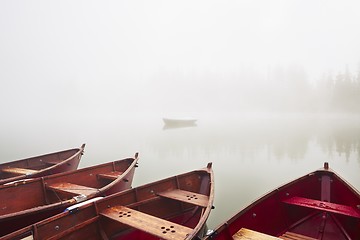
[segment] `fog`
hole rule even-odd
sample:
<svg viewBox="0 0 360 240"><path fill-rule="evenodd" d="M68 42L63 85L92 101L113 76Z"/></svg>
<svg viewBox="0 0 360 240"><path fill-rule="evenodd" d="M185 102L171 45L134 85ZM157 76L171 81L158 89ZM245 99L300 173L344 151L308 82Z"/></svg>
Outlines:
<svg viewBox="0 0 360 240"><path fill-rule="evenodd" d="M212 161L216 178L215 208L209 221L210 228L225 220L236 211L269 190L320 167L326 161L358 189L360 185L359 173L360 165L360 1L309 0L165 1L113 1L69 0L55 1L33 0L1 0L0 5L0 163L87 144L80 167L84 167L132 156L136 152L140 152L140 164L133 182L135 186L205 166ZM164 130L161 117L196 117L198 126L194 127Z"/></svg>
<svg viewBox="0 0 360 240"><path fill-rule="evenodd" d="M312 88L324 79L324 75L335 75L347 71L356 78L360 69L360 17L357 12L360 6L359 1L316 1L13 1L0 1L0 10L0 108L3 116L0 121L10 123L46 119L62 119L87 117L97 115L113 115L149 113L189 115L199 112L245 112L283 110L274 106L288 95L303 102L304 95L294 96L299 87ZM297 111L299 106L288 105L287 110ZM262 103L275 100L270 106Z"/></svg>
<svg viewBox="0 0 360 240"><path fill-rule="evenodd" d="M89 149L100 149L107 143L116 139L132 137L131 144L143 136L144 132L133 135L133 127L146 128L147 121L161 129L162 117L178 116L199 118L199 122L216 117L228 118L234 115L253 116L266 116L270 114L359 114L360 109L360 17L357 12L360 6L357 1L116 1L0 1L0 71L1 149L14 149L18 147L32 149L31 154L53 149L78 146L84 142L89 143ZM136 144L128 148L132 154L142 148ZM11 154L14 158L26 156L27 152L20 154L15 152ZM125 143L118 141L117 146Z"/></svg>

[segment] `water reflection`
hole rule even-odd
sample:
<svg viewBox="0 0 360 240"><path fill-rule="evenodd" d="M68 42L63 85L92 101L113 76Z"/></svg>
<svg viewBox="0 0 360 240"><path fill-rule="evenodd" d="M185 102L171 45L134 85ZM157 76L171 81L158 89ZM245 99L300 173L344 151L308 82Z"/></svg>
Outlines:
<svg viewBox="0 0 360 240"><path fill-rule="evenodd" d="M346 119L342 121L332 121L322 125L322 126L317 133L317 137L318 143L321 146L322 150L326 152L330 155L337 153L338 155L345 156L346 161L349 161L351 154L357 155L357 159L360 163L360 121L357 119Z"/></svg>
<svg viewBox="0 0 360 240"><path fill-rule="evenodd" d="M342 119L335 118L327 119L307 118L285 118L267 118L265 119L257 119L245 120L239 119L227 120L219 122L209 122L203 121L196 129L182 129L188 127L196 127L196 124L190 125L180 125L170 126L164 125L163 129L175 129L178 131L167 134L156 134L150 135L153 147L164 154L168 152L181 155L185 149L194 153L197 151L214 152L223 152L224 150L246 154L252 152L256 152L265 149L277 159L291 159L295 161L303 159L309 148L309 143L314 140L317 145L326 153L330 155L337 154L344 155L347 162L352 154L357 155L357 159L360 163L360 122L358 118Z"/></svg>
<svg viewBox="0 0 360 240"><path fill-rule="evenodd" d="M144 158L152 159L148 164L154 166L151 171L154 176L167 176L200 167L211 161L214 167L216 191L215 208L209 220L209 225L214 226L225 220L237 211L265 193L284 183L322 167L325 161L329 161L332 168L357 188L360 189L360 122L358 117L343 118L337 117L280 116L253 118L252 117L238 117L202 118L196 128L178 128L171 131L162 131L154 130L147 133L145 140Z"/></svg>
<svg viewBox="0 0 360 240"><path fill-rule="evenodd" d="M197 126L163 128L165 127L161 117L157 116L132 116L127 119L123 116L107 118L102 116L97 119L65 122L48 122L18 126L14 128L4 128L0 140L1 147L0 162L48 152L69 147L77 147L83 142L87 144L81 165L83 167L131 156L136 152L140 153L139 167L134 178L134 186L138 186L149 182L206 166L207 162L212 162L215 174L215 207L209 219L209 226L213 227L227 219L234 213L265 193L284 183L322 167L324 161L329 161L332 168L358 189L360 189L360 117L327 117L294 115L290 116L264 116L260 117L212 115L213 116L199 116Z"/></svg>
<svg viewBox="0 0 360 240"><path fill-rule="evenodd" d="M198 125L195 123L188 123L186 124L178 124L174 125L168 124L164 124L163 129L164 130L179 129L184 128L188 128L195 127Z"/></svg>

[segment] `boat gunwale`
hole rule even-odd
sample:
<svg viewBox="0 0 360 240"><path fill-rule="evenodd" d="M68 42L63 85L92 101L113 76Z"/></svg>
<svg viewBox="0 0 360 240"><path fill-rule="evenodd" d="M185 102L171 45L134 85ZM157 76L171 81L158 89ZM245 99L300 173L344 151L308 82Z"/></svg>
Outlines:
<svg viewBox="0 0 360 240"><path fill-rule="evenodd" d="M230 217L229 219L221 223L211 230L209 234L202 239L205 240L212 239L214 236L216 240L216 235L220 232L224 231L226 228L229 229L229 226L238 219L238 218L246 213L258 204L264 201L273 197L281 191L307 178L313 175L320 174L324 174L331 175L336 178L349 190L355 195L360 196L360 192L347 181L332 169L323 167L302 176L289 181L269 191L257 198L249 204L248 204Z"/></svg>
<svg viewBox="0 0 360 240"><path fill-rule="evenodd" d="M98 189L95 193L87 195L84 200L87 200L102 194L110 189L121 181L135 168L138 161L138 154L135 154L135 158L127 158L109 162L80 169L46 176L38 178L30 179L22 179L24 180L13 184L0 186L0 190L7 188L16 188L20 183L20 186L24 184L30 184L36 182L43 182L46 186L46 181L59 178L59 179L64 178L70 174L77 174L81 175L83 172L87 172L92 170L106 166L112 166L117 163L124 161L132 161L125 171L114 180L107 184L103 187ZM49 204L47 204L30 208L2 215L0 215L0 224L3 219L5 221L21 217L21 216L34 214L52 210L61 207L65 208L77 203L81 202L75 196L72 198L67 200L63 200Z"/></svg>
<svg viewBox="0 0 360 240"><path fill-rule="evenodd" d="M199 169L172 176L155 181L130 189L117 193L111 195L105 198L81 207L84 208L90 205L94 205L95 209L101 209L97 206L103 202L109 201L109 199L115 199L122 195L131 194L131 192L135 192L141 189L146 189L155 185L168 182L168 181L175 180L181 177L192 175L198 173L203 173L208 174L209 178L209 198L207 206L204 208L205 210L202 215L196 226L190 234L185 238L191 240L198 235L202 228L205 224L208 218L213 207L214 195L214 174L211 163L207 163L209 164L204 168ZM144 200L141 201L151 201L155 199L161 198L155 193L153 198ZM175 201L177 200L172 200Z"/></svg>
<svg viewBox="0 0 360 240"><path fill-rule="evenodd" d="M97 217L99 217L101 211L99 211L100 207L99 206L102 202L107 203L111 199L115 199L122 195L131 194L131 192L136 192L140 188L145 189L155 185L170 181L182 176L192 175L198 173L208 174L209 178L208 187L209 187L208 192L209 198L207 206L202 214L200 219L197 223L196 227L192 230L191 234L188 235L186 239L193 239L199 232L205 224L213 205L214 195L214 175L211 164L207 164L209 165L205 168L184 173L165 178L130 189L117 193L112 194L106 197L93 202L90 202L80 206L76 209L76 213L80 211L87 208L93 208L94 211L98 213ZM26 227L4 236L5 237L10 237L26 236L34 234L38 229L50 222L56 221L73 213L69 212L62 212L51 217L47 219L42 220L36 223ZM152 201L162 199L156 193L153 198L142 200L141 204ZM127 205L131 208L131 204ZM11 238L3 238L6 239L13 239ZM135 204L139 202L134 202Z"/></svg>
<svg viewBox="0 0 360 240"><path fill-rule="evenodd" d="M80 157L84 154L85 144L84 142L79 148L75 148L48 153L46 154L38 155L26 158L3 163L0 164L0 171L8 166L14 165L34 159L34 160L44 158L42 157L54 155L55 156L64 153L75 151L76 152L67 158L53 165L40 169L35 173L29 174L23 174L16 176L0 179L0 186L9 183L24 179L36 178L37 177L46 176L47 172L51 172L51 171L64 165L67 164L73 160L77 157L78 157L80 162Z"/></svg>

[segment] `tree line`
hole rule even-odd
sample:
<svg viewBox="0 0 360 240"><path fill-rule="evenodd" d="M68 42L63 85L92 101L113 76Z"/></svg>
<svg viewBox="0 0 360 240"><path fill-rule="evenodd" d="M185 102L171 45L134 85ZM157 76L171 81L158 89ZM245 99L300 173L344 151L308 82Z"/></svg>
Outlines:
<svg viewBox="0 0 360 240"><path fill-rule="evenodd" d="M284 70L280 68L272 71L269 78L268 83L260 84L265 86L266 92L263 87L258 87L258 92L262 92L262 107L267 108L273 108L277 111L317 112L328 113L360 113L360 68L356 73L352 73L346 68L344 72L339 72L335 75L330 73L324 74L322 78L313 85L308 81L306 71L300 68L296 68Z"/></svg>
<svg viewBox="0 0 360 240"><path fill-rule="evenodd" d="M317 87L315 93L319 94L322 98L324 109L328 111L343 112L349 112L360 113L360 69L354 74L347 69L343 72L339 72L337 75L328 74L324 76L322 81Z"/></svg>
<svg viewBox="0 0 360 240"><path fill-rule="evenodd" d="M292 112L325 113L360 113L360 69L355 73L350 72L347 67L343 72L335 74L326 74L314 84L310 82L306 70L299 66L284 67L280 66L269 69L266 76L258 73L256 68L250 71L241 71L228 73L192 71L188 72L180 71L171 72L162 71L152 78L152 84L148 86L146 93L149 94L149 103L158 108L168 110L204 112L208 111L239 112Z"/></svg>

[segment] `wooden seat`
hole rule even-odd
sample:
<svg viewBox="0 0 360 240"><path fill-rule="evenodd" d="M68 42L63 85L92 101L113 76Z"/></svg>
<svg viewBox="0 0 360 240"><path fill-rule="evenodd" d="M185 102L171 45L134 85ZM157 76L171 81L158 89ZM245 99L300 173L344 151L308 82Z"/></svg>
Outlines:
<svg viewBox="0 0 360 240"><path fill-rule="evenodd" d="M28 235L30 236L24 237L18 240L34 240L33 235Z"/></svg>
<svg viewBox="0 0 360 240"><path fill-rule="evenodd" d="M4 168L0 170L3 172L10 173L20 175L29 175L34 174L39 172L36 170L21 168L14 167L10 167L8 168Z"/></svg>
<svg viewBox="0 0 360 240"><path fill-rule="evenodd" d="M241 228L239 231L232 236L234 240L280 240L282 239L273 236L262 233L245 228Z"/></svg>
<svg viewBox="0 0 360 240"><path fill-rule="evenodd" d="M187 235L192 232L192 229L175 223L140 212L133 209L128 208L124 206L114 206L116 207L109 208L103 211L100 215L106 217L124 224L134 228L153 235L162 239L172 240L175 239L185 239Z"/></svg>
<svg viewBox="0 0 360 240"><path fill-rule="evenodd" d="M95 193L99 190L97 189L85 186L69 183L54 183L56 184L48 185L47 184L47 189L53 190L57 192L64 193L68 193L76 195L87 195Z"/></svg>
<svg viewBox="0 0 360 240"><path fill-rule="evenodd" d="M119 176L123 174L123 172L115 171L112 172L99 174L97 174L98 178L100 178L112 180L116 180Z"/></svg>
<svg viewBox="0 0 360 240"><path fill-rule="evenodd" d="M285 240L317 240L314 238L310 237L295 233L291 232L287 232L285 233L281 236L278 238Z"/></svg>
<svg viewBox="0 0 360 240"><path fill-rule="evenodd" d="M209 201L209 197L205 195L197 193L186 191L178 189L174 189L174 190L167 191L159 193L157 195L168 198L184 202L203 207L207 207L208 201Z"/></svg>
<svg viewBox="0 0 360 240"><path fill-rule="evenodd" d="M359 210L352 208L354 207L333 203L327 202L311 199L299 197L291 197L293 198L284 199L283 202L287 204L295 205L320 210L327 212L335 213L353 217L358 218L360 218L360 214Z"/></svg>

